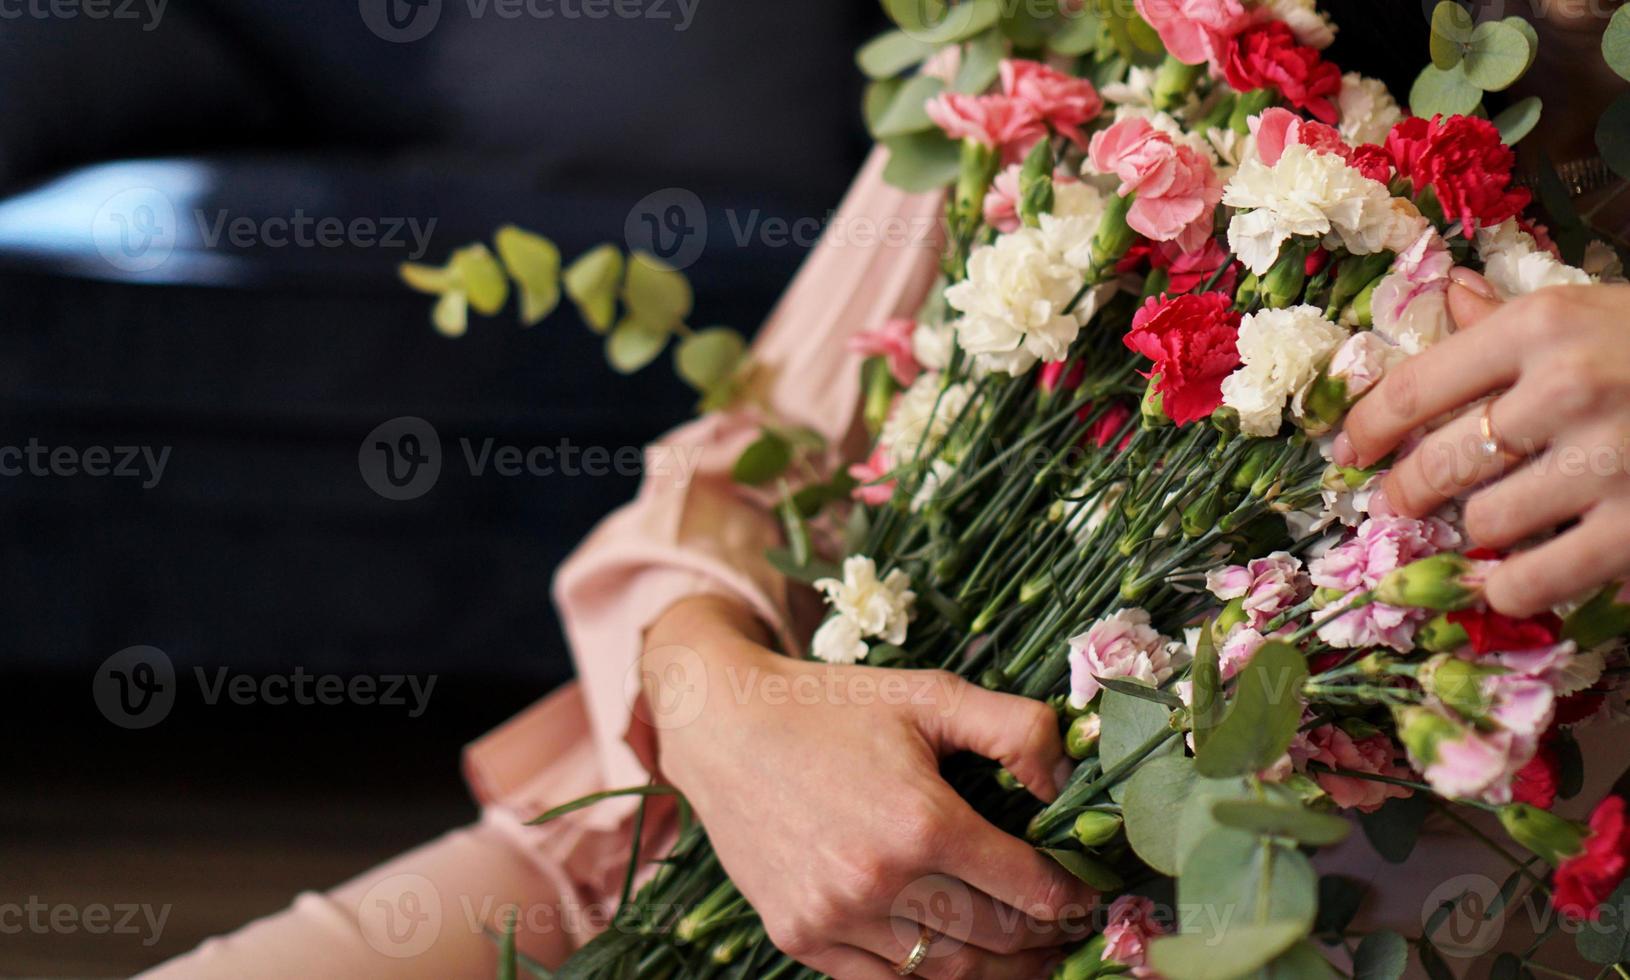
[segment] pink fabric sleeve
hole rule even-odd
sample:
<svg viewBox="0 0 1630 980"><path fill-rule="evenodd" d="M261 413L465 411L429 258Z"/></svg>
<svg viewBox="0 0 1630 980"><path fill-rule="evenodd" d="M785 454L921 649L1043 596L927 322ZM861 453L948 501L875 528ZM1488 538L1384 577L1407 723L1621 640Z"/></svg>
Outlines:
<svg viewBox="0 0 1630 980"><path fill-rule="evenodd" d="M634 715L642 634L657 617L680 598L708 592L737 597L775 630L788 653L800 651L795 609L804 602L763 556L782 539L779 525L765 499L731 482L730 469L740 452L757 436L763 417L756 408L708 415L674 430L646 450L646 474L637 498L608 517L562 566L555 579L555 596L578 672L583 702L605 786L639 785L650 777L651 733ZM851 452L860 394L857 357L847 349L846 338L896 315L914 315L938 272L940 195L907 195L882 181L885 150L872 153L820 241L752 346L764 402L779 424L809 427ZM469 749L465 766L477 795L488 802L510 796L541 769L553 737L532 730L547 725L533 710ZM588 811L607 828L625 816L625 807L607 805Z"/></svg>

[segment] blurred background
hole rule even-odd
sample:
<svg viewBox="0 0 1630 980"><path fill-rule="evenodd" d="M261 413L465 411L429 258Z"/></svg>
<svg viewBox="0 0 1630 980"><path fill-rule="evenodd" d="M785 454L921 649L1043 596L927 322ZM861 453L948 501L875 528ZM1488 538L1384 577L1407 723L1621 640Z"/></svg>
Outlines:
<svg viewBox="0 0 1630 980"><path fill-rule="evenodd" d="M662 363L628 379L606 367L601 342L568 309L527 330L507 311L454 340L432 331L429 300L396 280L401 261L434 263L510 221L555 239L568 260L599 243L657 248L696 284L696 322L755 331L814 240L866 151L853 49L883 26L875 0L774 3L738 0L0 0L0 569L6 594L0 704L7 730L0 780L0 976L124 977L475 817L457 767L460 747L559 685L572 671L548 594L553 568L602 514L634 493L636 471L508 476L470 465L465 447L628 450L690 415L695 398ZM358 463L374 432L406 428L439 439L439 472L407 494L377 490Z"/></svg>

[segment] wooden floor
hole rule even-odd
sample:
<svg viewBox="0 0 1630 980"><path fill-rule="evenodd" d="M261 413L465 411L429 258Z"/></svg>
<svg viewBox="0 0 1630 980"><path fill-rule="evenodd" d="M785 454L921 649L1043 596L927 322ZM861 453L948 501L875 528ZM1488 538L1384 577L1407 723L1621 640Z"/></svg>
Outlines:
<svg viewBox="0 0 1630 980"><path fill-rule="evenodd" d="M461 744L505 718L525 700L471 681L462 692L445 678L430 711L417 720L375 709L309 707L181 710L155 729L136 733L114 728L95 712L87 691L49 689L19 698L18 681L0 678L0 708L6 720L0 758L0 977L125 977L191 948L205 938L281 908L300 890L327 887L476 816L456 769Z"/></svg>

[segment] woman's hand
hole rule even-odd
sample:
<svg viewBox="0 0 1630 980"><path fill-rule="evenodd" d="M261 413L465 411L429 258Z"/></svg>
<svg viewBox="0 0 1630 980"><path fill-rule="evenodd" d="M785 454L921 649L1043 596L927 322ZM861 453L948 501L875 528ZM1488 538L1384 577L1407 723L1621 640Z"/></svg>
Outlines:
<svg viewBox="0 0 1630 980"><path fill-rule="evenodd" d="M1552 287L1501 305L1485 280L1469 270L1456 269L1448 301L1460 331L1393 370L1351 412L1334 449L1338 464L1370 466L1394 450L1414 430L1431 424L1437 427L1391 469L1372 503L1371 513L1419 517L1478 487L1465 504L1465 524L1476 545L1502 550L1577 517L1578 525L1534 549L1514 555L1490 575L1486 598L1496 610L1515 616L1532 615L1630 572L1630 286ZM1486 410L1474 401L1500 392Z"/></svg>
<svg viewBox="0 0 1630 980"><path fill-rule="evenodd" d="M1050 802L1070 768L1061 747L1055 714L1041 702L985 691L947 673L833 666L785 658L754 641L762 632L738 606L711 597L676 604L649 632L642 670L662 686L660 697L647 690L647 711L656 710L661 769L695 807L726 870L761 916L772 942L803 964L846 980L885 979L909 956L925 925L939 934L915 976L1025 978L1044 976L1058 945L1083 936L1068 924L1085 918L1095 898L1092 891L1037 850L987 824L941 779L938 759L964 749L999 761L1040 798Z"/></svg>

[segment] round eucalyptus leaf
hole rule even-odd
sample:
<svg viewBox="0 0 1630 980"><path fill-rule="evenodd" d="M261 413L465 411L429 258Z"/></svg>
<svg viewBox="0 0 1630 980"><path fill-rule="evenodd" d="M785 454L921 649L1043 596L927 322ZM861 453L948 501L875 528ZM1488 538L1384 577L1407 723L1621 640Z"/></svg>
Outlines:
<svg viewBox="0 0 1630 980"><path fill-rule="evenodd" d="M1504 21L1490 21L1478 25L1474 31L1463 61L1466 78L1474 85L1486 91L1501 91L1520 79L1530 63L1530 42L1526 34Z"/></svg>
<svg viewBox="0 0 1630 980"><path fill-rule="evenodd" d="M940 189L957 179L960 163L960 147L937 129L890 138L882 141L889 151L889 158L884 171L884 179L891 185L915 194Z"/></svg>
<svg viewBox="0 0 1630 980"><path fill-rule="evenodd" d="M1467 79L1463 64L1446 71L1429 64L1420 74L1411 89L1409 100L1411 109L1417 115L1429 118L1435 115L1469 115L1477 109L1482 100L1482 90Z"/></svg>
<svg viewBox="0 0 1630 980"><path fill-rule="evenodd" d="M1514 145L1532 131L1541 117L1542 103L1538 96L1530 96L1513 104L1500 113L1493 121L1500 133L1504 144Z"/></svg>
<svg viewBox="0 0 1630 980"><path fill-rule="evenodd" d="M477 244L456 250L450 263L453 276L467 294L470 306L483 315L493 315L501 309L508 297L509 282L497 259L484 244Z"/></svg>
<svg viewBox="0 0 1630 980"><path fill-rule="evenodd" d="M399 276L407 286L419 292L436 295L443 294L455 286L450 268L430 266L419 263L405 262L398 267Z"/></svg>
<svg viewBox="0 0 1630 980"><path fill-rule="evenodd" d="M560 295L561 254L557 246L547 238L507 224L496 232L495 243L504 267L521 289L521 318L523 323L530 326L548 316L558 304Z"/></svg>
<svg viewBox="0 0 1630 980"><path fill-rule="evenodd" d="M872 39L860 48L856 56L857 64L869 78L880 79L892 77L924 60L935 51L935 46L920 40L900 30L892 30Z"/></svg>
<svg viewBox="0 0 1630 980"><path fill-rule="evenodd" d="M615 311L617 286L623 276L623 256L614 245L603 244L582 255L566 268L562 277L565 291L578 308L581 316L596 332L604 332L611 327Z"/></svg>
<svg viewBox="0 0 1630 980"><path fill-rule="evenodd" d="M952 87L957 92L971 94L981 94L994 83L998 76L1000 63L1006 52L1000 31L990 30L968 41Z"/></svg>
<svg viewBox="0 0 1630 980"><path fill-rule="evenodd" d="M873 127L873 133L876 138L883 139L936 129L935 125L926 112L926 104L944 89L944 81L920 74L907 79L895 94L889 106L880 116Z"/></svg>
<svg viewBox="0 0 1630 980"><path fill-rule="evenodd" d="M1610 67L1623 78L1630 81L1630 7L1620 7L1611 18L1603 39L1603 55Z"/></svg>
<svg viewBox="0 0 1630 980"><path fill-rule="evenodd" d="M643 252L636 252L629 259L621 293L623 301L632 315L647 323L668 329L679 324L690 314L693 304L693 293L687 278L658 258Z"/></svg>
<svg viewBox="0 0 1630 980"><path fill-rule="evenodd" d="M1401 935L1388 929L1367 934L1360 942L1353 958L1354 980L1399 980L1408 966L1409 946Z"/></svg>
<svg viewBox="0 0 1630 980"><path fill-rule="evenodd" d="M1513 15L1505 18L1503 22L1524 34L1528 41L1529 49L1528 68L1531 68L1538 51L1539 39L1537 31L1532 24L1523 17Z"/></svg>
<svg viewBox="0 0 1630 980"><path fill-rule="evenodd" d="M949 4L942 0L882 0L885 11L903 32L924 43L938 45L963 41L995 25L1002 14L1001 0L963 0Z"/></svg>
<svg viewBox="0 0 1630 980"><path fill-rule="evenodd" d="M1620 177L1630 180L1630 94L1624 94L1611 104L1599 121L1596 133L1597 146L1605 162Z"/></svg>
<svg viewBox="0 0 1630 980"><path fill-rule="evenodd" d="M902 78L887 78L873 81L867 84L863 96L863 113L868 131L876 138L876 127L891 106L907 79Z"/></svg>
<svg viewBox="0 0 1630 980"><path fill-rule="evenodd" d="M631 374L650 364L661 352L672 332L665 326L653 324L630 316L618 323L607 338L606 349L607 358L613 368L620 373Z"/></svg>
<svg viewBox="0 0 1630 980"><path fill-rule="evenodd" d="M1057 24L1047 44L1054 53L1072 56L1084 54L1094 49L1101 34L1102 23L1096 11L1089 5L1083 4L1079 10L1059 12Z"/></svg>
<svg viewBox="0 0 1630 980"><path fill-rule="evenodd" d="M1303 938L1305 930L1296 923L1280 921L1263 925L1243 926L1233 929L1225 939L1199 934L1186 934L1159 938L1149 947L1149 963L1166 980L1237 980L1250 975Z"/></svg>
<svg viewBox="0 0 1630 980"><path fill-rule="evenodd" d="M1473 22L1466 10L1453 0L1440 0L1432 12L1429 45L1433 65L1443 70L1451 69L1460 63L1473 32Z"/></svg>
<svg viewBox="0 0 1630 980"><path fill-rule="evenodd" d="M727 378L736 371L745 353L745 342L740 334L727 327L712 327L693 334L682 341L675 349L675 368L680 377L697 390L705 390Z"/></svg>
<svg viewBox="0 0 1630 980"><path fill-rule="evenodd" d="M732 477L736 482L755 486L767 483L781 475L791 463L793 453L791 445L784 439L771 432L766 432L749 445L737 459L733 466Z"/></svg>

